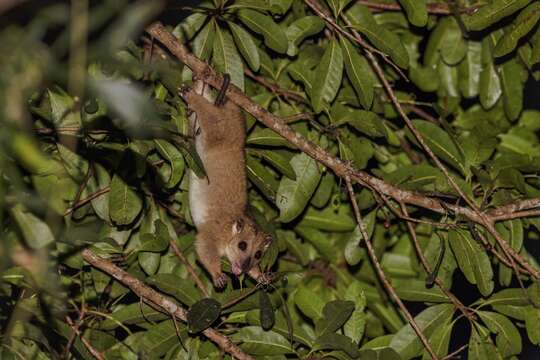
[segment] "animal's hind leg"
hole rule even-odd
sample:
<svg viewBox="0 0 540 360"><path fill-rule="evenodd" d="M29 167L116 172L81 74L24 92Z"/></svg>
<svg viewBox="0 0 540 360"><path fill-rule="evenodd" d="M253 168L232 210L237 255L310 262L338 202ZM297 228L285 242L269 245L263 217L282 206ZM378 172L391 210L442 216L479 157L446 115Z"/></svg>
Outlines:
<svg viewBox="0 0 540 360"><path fill-rule="evenodd" d="M224 74L223 77L223 83L218 95L215 100L215 105L219 107L220 106L222 106L225 102L225 94L230 84L230 75L228 74Z"/></svg>

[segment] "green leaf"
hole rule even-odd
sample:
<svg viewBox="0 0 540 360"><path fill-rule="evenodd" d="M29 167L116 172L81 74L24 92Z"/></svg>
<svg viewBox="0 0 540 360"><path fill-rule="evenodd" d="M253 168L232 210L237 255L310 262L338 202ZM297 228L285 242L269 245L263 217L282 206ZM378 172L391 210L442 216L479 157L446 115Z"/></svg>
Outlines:
<svg viewBox="0 0 540 360"><path fill-rule="evenodd" d="M317 16L306 16L298 19L291 23L288 27L285 32L288 39L288 44L287 55L294 56L298 54L298 45L306 38L314 35L318 33L324 29L325 25L324 21Z"/></svg>
<svg viewBox="0 0 540 360"><path fill-rule="evenodd" d="M483 248L472 237L469 232L458 230L450 230L449 235L449 242L456 259L461 270L469 282L473 284L477 284L479 290L483 296L487 296L492 292L494 287L492 267L488 256Z"/></svg>
<svg viewBox="0 0 540 360"><path fill-rule="evenodd" d="M197 302L190 307L187 313L187 321L190 333L194 334L202 331L209 327L216 320L217 320L221 311L221 304L217 301L208 297Z"/></svg>
<svg viewBox="0 0 540 360"><path fill-rule="evenodd" d="M213 44L213 61L216 66L217 70L224 74L230 74L231 82L243 91L244 89L244 83L243 64L240 55L239 55L230 33L222 29L218 26L216 26L216 32Z"/></svg>
<svg viewBox="0 0 540 360"><path fill-rule="evenodd" d="M449 302L448 298L442 291L439 287L426 288L426 282L418 279L409 279L405 280L397 280L393 282L396 291L401 299L408 301L418 301L436 303L445 302Z"/></svg>
<svg viewBox="0 0 540 360"><path fill-rule="evenodd" d="M375 80L372 74L372 71L366 59L358 53L356 48L345 37L340 37L341 47L344 59L345 68L348 78L352 84L362 106L366 109L370 109L373 101Z"/></svg>
<svg viewBox="0 0 540 360"><path fill-rule="evenodd" d="M428 16L426 2L426 0L399 0L399 2L405 11L408 19L414 26L421 27L425 26L427 24Z"/></svg>
<svg viewBox="0 0 540 360"><path fill-rule="evenodd" d="M215 21L209 21L197 35L194 39L192 43L194 53L199 59L206 60L210 58L212 52L216 30L215 29Z"/></svg>
<svg viewBox="0 0 540 360"><path fill-rule="evenodd" d="M286 35L279 25L276 24L271 17L265 15L250 9L243 9L238 12L239 19L251 30L263 36L265 45L271 49L279 53L286 53L288 46L288 40Z"/></svg>
<svg viewBox="0 0 540 360"><path fill-rule="evenodd" d="M341 48L336 40L331 40L327 45L323 56L315 71L315 78L311 97L311 101L314 111L317 113L321 112L325 107L333 101L341 84L343 72L343 57Z"/></svg>
<svg viewBox="0 0 540 360"><path fill-rule="evenodd" d="M434 153L436 155L452 166L463 174L467 174L462 157L455 143L447 132L433 123L423 120L413 120L413 124L418 131L420 132L428 146Z"/></svg>
<svg viewBox="0 0 540 360"><path fill-rule="evenodd" d="M181 302L189 306L190 306L200 300L200 296L198 291L191 282L181 278L176 275L167 273L160 273L151 276L146 280L149 284L155 286L161 291L170 295L171 295Z"/></svg>
<svg viewBox="0 0 540 360"><path fill-rule="evenodd" d="M89 167L88 161L81 156L71 150L63 145L57 142L57 148L63 164L66 170L71 177L76 181L82 183L88 173Z"/></svg>
<svg viewBox="0 0 540 360"><path fill-rule="evenodd" d="M506 55L511 52L517 47L519 40L531 31L538 22L540 18L540 3L534 2L522 11L520 13L514 21L510 28L498 42L494 50L494 57L500 57Z"/></svg>
<svg viewBox="0 0 540 360"><path fill-rule="evenodd" d="M325 305L322 299L315 293L306 287L302 286L295 292L294 299L295 303L302 312L307 316L313 320L320 319L323 315L323 309Z"/></svg>
<svg viewBox="0 0 540 360"><path fill-rule="evenodd" d="M142 201L138 194L117 174L115 174L112 179L111 184L111 188L109 196L109 208L111 220L118 225L127 225L131 224L142 210Z"/></svg>
<svg viewBox="0 0 540 360"><path fill-rule="evenodd" d="M393 62L398 66L405 69L409 67L409 57L407 52L400 39L396 34L377 24L370 12L367 8L358 4L354 4L346 13L346 15L352 23L352 27L364 34L377 49L390 56Z"/></svg>
<svg viewBox="0 0 540 360"><path fill-rule="evenodd" d="M353 340L353 342L359 344L364 334L366 323L366 312L365 314L366 298L362 285L357 281L353 281L348 287L345 292L345 299L354 302L355 308L350 318L346 322L344 326L344 334Z"/></svg>
<svg viewBox="0 0 540 360"><path fill-rule="evenodd" d="M437 327L433 332L433 334L429 337L429 341L432 348L437 355L442 358L448 354L449 345L453 329L454 323L448 322L441 326ZM432 359L432 356L424 349L422 360L427 360Z"/></svg>
<svg viewBox="0 0 540 360"><path fill-rule="evenodd" d="M481 55L481 42L469 41L467 43L467 50L466 55L462 62L460 63L458 68L459 88L463 96L467 98L473 98L477 96L479 92L480 74L482 70Z"/></svg>
<svg viewBox="0 0 540 360"><path fill-rule="evenodd" d="M278 171L292 180L296 180L296 175L290 163L291 157L292 159L291 153L283 150L273 150L271 151L267 150L263 150L255 153L256 156L259 156L267 162Z"/></svg>
<svg viewBox="0 0 540 360"><path fill-rule="evenodd" d="M146 331L144 333L141 340L142 344L141 345L144 350L147 354L151 354L151 358L156 359L166 354L170 349L172 347L178 343L179 332L181 337L185 337L186 335L185 325L181 323L174 324L172 320L168 320L152 326ZM177 332L176 326L178 326L178 334Z"/></svg>
<svg viewBox="0 0 540 360"><path fill-rule="evenodd" d="M273 331L264 331L261 327L255 326L245 326L231 336L232 341L241 342L240 346L242 350L251 355L259 356L270 355L277 356L275 355L295 353L285 337Z"/></svg>
<svg viewBox="0 0 540 360"><path fill-rule="evenodd" d="M272 328L275 322L275 315L274 310L272 304L268 295L265 291L261 290L259 292L260 320L261 327L265 330L268 330Z"/></svg>
<svg viewBox="0 0 540 360"><path fill-rule="evenodd" d="M515 121L520 115L523 105L523 94L524 88L521 82L521 77L520 75L522 68L515 59L511 59L502 65L500 74L501 78L501 84L504 97L503 96L505 114L510 121Z"/></svg>
<svg viewBox="0 0 540 360"><path fill-rule="evenodd" d="M490 61L484 64L480 73L479 86L480 102L484 109L489 109L493 107L496 103L500 97L502 93L501 82L498 74L493 63ZM483 42L483 48L486 47ZM484 58L484 54L482 57Z"/></svg>
<svg viewBox="0 0 540 360"><path fill-rule="evenodd" d="M276 204L280 211L280 221L285 222L290 222L300 215L309 202L321 178L321 174L318 166L316 162L306 154L302 153L293 157L290 162L296 174L296 181L286 177L281 179L276 197Z"/></svg>
<svg viewBox="0 0 540 360"><path fill-rule="evenodd" d="M183 157L179 150L175 146L168 142L164 140L154 140L154 142L158 151L169 163L171 167L171 172L170 176L165 185L168 189L175 187L180 181L184 173L185 166Z"/></svg>
<svg viewBox="0 0 540 360"><path fill-rule="evenodd" d="M259 70L260 65L260 61L259 52L255 43L252 38L250 34L241 27L237 25L232 22L228 22L232 34L236 45L241 54L248 64L251 69L256 72Z"/></svg>
<svg viewBox="0 0 540 360"><path fill-rule="evenodd" d="M468 29L475 31L484 29L494 24L503 18L509 16L529 4L532 0L496 0L482 7L472 15L463 17L464 22Z"/></svg>
<svg viewBox="0 0 540 360"><path fill-rule="evenodd" d="M271 201L275 201L276 197L276 193L278 189L279 182L272 173L271 173L256 159L252 156L247 156L246 161L246 168L248 177L251 182Z"/></svg>
<svg viewBox="0 0 540 360"><path fill-rule="evenodd" d="M325 333L316 339L314 347L314 350L341 350L347 353L351 357L356 359L359 355L359 351L356 344L353 343L350 338L344 335L335 333Z"/></svg>
<svg viewBox="0 0 540 360"><path fill-rule="evenodd" d="M497 348L503 357L519 354L522 350L522 344L519 332L513 323L506 317L498 313L485 311L478 311L477 313L485 324L486 324L490 331L497 334L496 341Z"/></svg>
<svg viewBox="0 0 540 360"><path fill-rule="evenodd" d="M453 17L447 17L440 21L438 26L443 27L443 34L441 47L439 49L443 60L449 65L454 65L459 63L465 56L467 52L467 45L463 37L461 30L458 25L456 19Z"/></svg>
<svg viewBox="0 0 540 360"><path fill-rule="evenodd" d="M11 215L17 224L28 246L34 249L40 249L52 243L55 239L53 234L48 225L43 221L30 212L27 211L20 203L10 208Z"/></svg>
<svg viewBox="0 0 540 360"><path fill-rule="evenodd" d="M424 310L414 318L417 324L424 334L429 337L434 331L436 329L450 320L455 309L452 304L438 304L440 305L431 306ZM422 343L410 325L408 323L396 333L390 342L390 346L401 355L402 360L408 360L419 355L422 350Z"/></svg>
<svg viewBox="0 0 540 360"><path fill-rule="evenodd" d="M280 147L284 146L289 147L293 147L288 141L272 130L268 128L255 128L249 135L247 139L247 144L269 146L276 147Z"/></svg>
<svg viewBox="0 0 540 360"><path fill-rule="evenodd" d="M145 233L140 235L140 244L139 251L159 252L163 251L168 247L169 243L169 235L168 230L164 223L160 220L155 220L155 231L151 233Z"/></svg>
<svg viewBox="0 0 540 360"><path fill-rule="evenodd" d="M331 113L334 119L336 127L345 124L347 124L370 137L384 137L388 134L383 120L375 112L354 109L350 107L340 106L334 106Z"/></svg>
<svg viewBox="0 0 540 360"><path fill-rule="evenodd" d="M345 206L343 205L336 209L332 206L328 206L322 210L319 210L309 207L299 224L301 226L305 226L327 231L346 232L353 231L357 223L352 216L350 210Z"/></svg>
<svg viewBox="0 0 540 360"><path fill-rule="evenodd" d="M345 324L352 314L355 308L355 303L351 301L337 300L326 303L322 311L323 311L323 317L316 321L316 330L317 334L322 335L329 333L334 333Z"/></svg>
<svg viewBox="0 0 540 360"><path fill-rule="evenodd" d="M137 302L119 308L113 311L111 315L112 318L108 318L99 324L100 329L111 330L123 325L148 323L150 321L160 321L168 318L168 315L162 313L145 304L141 304Z"/></svg>
<svg viewBox="0 0 540 360"><path fill-rule="evenodd" d="M525 324L529 340L535 345L540 345L540 309L533 306L527 306L525 312L526 312L525 317Z"/></svg>
<svg viewBox="0 0 540 360"><path fill-rule="evenodd" d="M271 11L276 14L284 14L288 11L291 6L293 2L293 0L269 0L269 4L271 8Z"/></svg>

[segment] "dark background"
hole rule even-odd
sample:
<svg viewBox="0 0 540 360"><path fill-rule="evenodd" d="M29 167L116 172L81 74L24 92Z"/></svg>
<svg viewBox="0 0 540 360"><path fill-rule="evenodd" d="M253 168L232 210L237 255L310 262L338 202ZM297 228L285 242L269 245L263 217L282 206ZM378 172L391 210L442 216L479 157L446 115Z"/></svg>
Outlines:
<svg viewBox="0 0 540 360"><path fill-rule="evenodd" d="M18 25L23 26L35 16L37 12L45 6L58 2L53 0L31 1L20 1L21 5L14 7L7 11L5 7L11 0L5 1L0 0L0 30L10 25ZM201 1L193 0L176 0L174 1L167 1L167 6L160 15L159 18L163 23L174 26L191 12L181 9L187 6L195 6ZM476 288L476 287L468 283L460 273L455 275L454 284L452 291L466 306L481 297ZM540 82L529 77L525 87L524 100L524 109L535 109L540 110ZM451 348L456 349L463 344L467 343L470 330L470 328L466 321L460 321L454 331L454 335L452 339ZM540 347L535 346L530 343L525 331L521 331L521 335L523 340L523 351L519 359L526 360L540 359ZM540 243L528 241L527 246L528 250L538 258L540 255ZM418 313L424 308L421 304L415 303L409 303L408 306L413 313ZM462 353L461 359L466 359L467 351ZM91 6L95 1L90 0ZM50 34L52 39L55 34ZM519 286L517 283L513 286Z"/></svg>

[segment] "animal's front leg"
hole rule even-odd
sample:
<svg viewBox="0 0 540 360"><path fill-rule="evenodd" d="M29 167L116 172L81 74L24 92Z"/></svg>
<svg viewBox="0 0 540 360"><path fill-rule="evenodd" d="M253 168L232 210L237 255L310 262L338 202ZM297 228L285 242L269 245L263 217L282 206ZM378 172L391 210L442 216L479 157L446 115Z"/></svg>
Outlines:
<svg viewBox="0 0 540 360"><path fill-rule="evenodd" d="M248 275L256 281L266 285L270 284L272 280L272 278L271 274L263 273L261 271L259 265L255 265L248 271Z"/></svg>
<svg viewBox="0 0 540 360"><path fill-rule="evenodd" d="M222 272L221 267L221 259L217 248L214 243L215 239L209 237L203 233L198 233L196 240L196 249L199 260L211 275L215 287L222 288L226 286L228 278L227 275Z"/></svg>

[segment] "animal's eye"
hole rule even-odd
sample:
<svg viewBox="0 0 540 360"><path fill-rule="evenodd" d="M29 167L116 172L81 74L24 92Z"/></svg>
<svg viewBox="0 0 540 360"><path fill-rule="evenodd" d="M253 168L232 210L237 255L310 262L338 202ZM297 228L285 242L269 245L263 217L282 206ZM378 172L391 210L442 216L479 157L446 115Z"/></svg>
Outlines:
<svg viewBox="0 0 540 360"><path fill-rule="evenodd" d="M260 250L258 251L254 254L255 259L257 259L257 260L261 258L262 254L262 253Z"/></svg>
<svg viewBox="0 0 540 360"><path fill-rule="evenodd" d="M245 251L247 248L247 243L244 241L240 241L242 242L239 242L238 246L241 251Z"/></svg>

